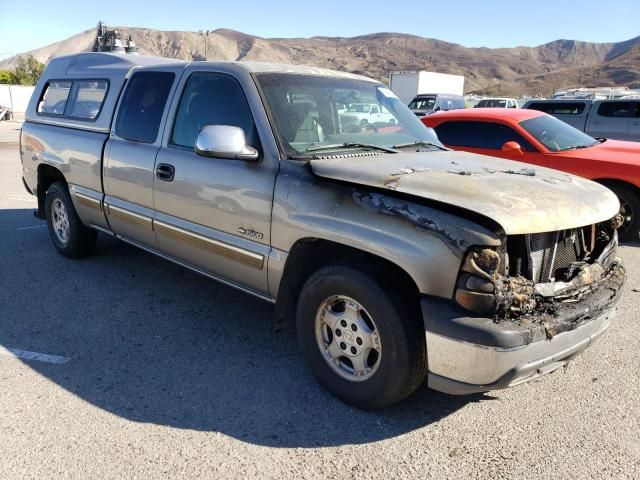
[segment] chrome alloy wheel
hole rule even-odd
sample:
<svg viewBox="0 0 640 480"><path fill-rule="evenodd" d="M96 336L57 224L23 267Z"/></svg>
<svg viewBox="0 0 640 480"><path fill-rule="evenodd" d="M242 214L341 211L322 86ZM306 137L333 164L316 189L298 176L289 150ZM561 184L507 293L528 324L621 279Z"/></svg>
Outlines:
<svg viewBox="0 0 640 480"><path fill-rule="evenodd" d="M356 301L349 297L341 295L335 295L324 300L318 309L315 319L315 334L317 343L323 357L329 366L339 375L349 381L364 381L372 377L379 367L382 352L380 336L373 319L363 307Z"/></svg>
<svg viewBox="0 0 640 480"><path fill-rule="evenodd" d="M65 244L68 242L69 238L70 229L68 216L66 208L63 202L58 197L51 203L51 220L54 232L59 241Z"/></svg>

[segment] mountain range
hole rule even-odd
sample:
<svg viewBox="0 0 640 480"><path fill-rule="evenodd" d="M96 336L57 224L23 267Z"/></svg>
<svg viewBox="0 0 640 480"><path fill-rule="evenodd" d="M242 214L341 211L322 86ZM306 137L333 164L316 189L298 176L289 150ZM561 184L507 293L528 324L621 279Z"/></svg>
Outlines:
<svg viewBox="0 0 640 480"><path fill-rule="evenodd" d="M549 95L558 89L582 86L628 86L640 88L640 36L623 42L611 43L594 43L571 40L558 40L535 47L489 48L470 48L440 40L399 33L377 33L354 37L270 38L263 38L227 29L217 29L207 34L207 60L249 60L312 65L362 74L387 82L389 70L425 70L465 75L465 92L492 95ZM189 60L203 59L205 52L205 37L197 32L167 31L130 27L119 27L122 39L131 36L138 46L140 53ZM53 56L92 50L95 38L95 29L91 29L64 40L26 53L34 55L38 60L45 62ZM0 69L14 68L17 56L0 62Z"/></svg>

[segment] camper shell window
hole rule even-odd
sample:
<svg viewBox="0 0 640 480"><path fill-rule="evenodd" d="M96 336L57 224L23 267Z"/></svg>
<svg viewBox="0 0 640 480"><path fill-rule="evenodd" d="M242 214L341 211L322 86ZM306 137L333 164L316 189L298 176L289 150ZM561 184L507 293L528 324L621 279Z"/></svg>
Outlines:
<svg viewBox="0 0 640 480"><path fill-rule="evenodd" d="M79 79L77 80L51 80L46 84L37 107L37 115L54 116L86 121L96 121L101 111L109 89L109 81L105 79Z"/></svg>

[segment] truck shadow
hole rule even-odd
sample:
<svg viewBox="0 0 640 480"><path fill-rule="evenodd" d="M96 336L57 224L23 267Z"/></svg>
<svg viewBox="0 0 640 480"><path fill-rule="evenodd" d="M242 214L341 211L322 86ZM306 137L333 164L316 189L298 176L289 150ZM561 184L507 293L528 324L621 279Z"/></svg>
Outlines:
<svg viewBox="0 0 640 480"><path fill-rule="evenodd" d="M28 360L29 367L89 403L128 420L202 431L215 431L252 443L277 447L312 447L367 443L399 435L433 423L470 403L492 398L488 396L452 397L423 388L401 404L379 412L363 412L339 402L319 386L304 365L292 329L274 334L271 322L272 306L101 234L94 256L74 262L55 253L42 222L33 219L30 210L0 210L0 262L4 265L0 277L0 303L4 312L0 318L0 342L1 346L66 356L71 360L61 366Z"/></svg>

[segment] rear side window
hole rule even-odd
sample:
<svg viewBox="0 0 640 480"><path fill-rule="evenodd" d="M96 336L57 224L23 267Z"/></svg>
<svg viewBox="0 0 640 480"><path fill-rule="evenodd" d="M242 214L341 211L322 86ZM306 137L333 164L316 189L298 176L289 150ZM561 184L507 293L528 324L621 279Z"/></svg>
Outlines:
<svg viewBox="0 0 640 480"><path fill-rule="evenodd" d="M116 135L127 140L144 143L154 143L157 137L160 124L169 93L175 77L173 72L137 72L131 78L119 109L115 130Z"/></svg>
<svg viewBox="0 0 640 480"><path fill-rule="evenodd" d="M72 85L72 81L51 81L46 84L41 100L38 105L37 112L42 114L59 115L64 115L65 110L68 98L70 94Z"/></svg>
<svg viewBox="0 0 640 480"><path fill-rule="evenodd" d="M73 89L75 98L70 104L68 115L72 117L84 118L93 120L98 116L108 89L108 81L104 80L83 80L81 81L74 81Z"/></svg>
<svg viewBox="0 0 640 480"><path fill-rule="evenodd" d="M453 146L490 149L501 149L504 144L508 141L516 141L524 150L532 152L536 151L534 147L521 135L508 126L500 124L488 122L460 121L452 121L442 123L434 128L438 137L444 144Z"/></svg>
<svg viewBox="0 0 640 480"><path fill-rule="evenodd" d="M202 128L209 125L224 125L235 126L243 129L248 145L258 148L258 137L252 113L241 86L234 78L226 74L207 72L196 72L189 77L180 101L171 138L171 143L178 146L193 148L197 137Z"/></svg>
<svg viewBox="0 0 640 480"><path fill-rule="evenodd" d="M584 102L533 102L526 108L530 109L540 111L553 115L579 115L583 113L586 105Z"/></svg>
<svg viewBox="0 0 640 480"><path fill-rule="evenodd" d="M598 108L597 114L600 116L621 118L635 117L635 106L634 102L620 101L614 101L612 102L605 102L600 104Z"/></svg>

